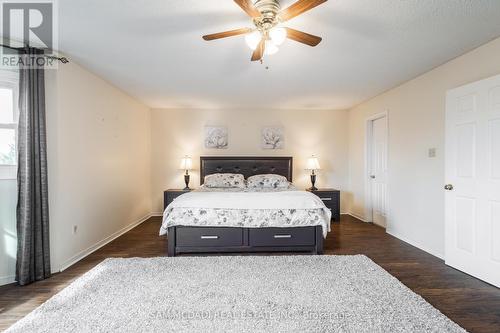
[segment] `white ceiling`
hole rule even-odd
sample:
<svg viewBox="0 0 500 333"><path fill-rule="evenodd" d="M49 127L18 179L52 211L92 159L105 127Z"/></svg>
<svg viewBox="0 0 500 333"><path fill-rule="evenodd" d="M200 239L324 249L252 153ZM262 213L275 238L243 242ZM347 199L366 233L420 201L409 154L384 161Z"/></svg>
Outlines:
<svg viewBox="0 0 500 333"><path fill-rule="evenodd" d="M234 37L211 42L202 41L201 35L252 25L249 18L232 0L59 0L60 50L75 61L152 107L173 108L243 108L346 109L412 78L489 41L500 35L500 0L332 0L290 21L287 26L324 37L319 47L313 48L288 40L276 55L267 58L264 65L250 62L251 52L246 45L243 37ZM282 7L292 4L294 0L282 0Z"/></svg>

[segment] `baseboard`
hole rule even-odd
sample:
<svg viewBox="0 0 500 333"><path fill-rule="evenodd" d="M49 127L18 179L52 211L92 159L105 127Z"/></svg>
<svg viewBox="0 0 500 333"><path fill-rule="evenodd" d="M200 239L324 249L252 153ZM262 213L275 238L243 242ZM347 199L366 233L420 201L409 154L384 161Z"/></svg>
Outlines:
<svg viewBox="0 0 500 333"><path fill-rule="evenodd" d="M440 259L444 260L444 255L429 249L425 246L398 234L393 232L389 230L386 230L386 233L390 234L392 236L397 238L402 241L411 245L436 257Z"/></svg>
<svg viewBox="0 0 500 333"><path fill-rule="evenodd" d="M150 217L163 216L163 212L153 212L149 214L125 227L100 241L88 248L80 252L63 263L60 267L58 271L63 271L92 253L119 237L150 218ZM430 254L444 260L444 255L435 252L416 242L391 231L386 230L387 233L397 238ZM7 276L3 277L0 277L0 285L13 283L15 278L14 276ZM349 215L364 222L368 222L361 216L352 212L341 212L341 215Z"/></svg>
<svg viewBox="0 0 500 333"><path fill-rule="evenodd" d="M15 282L15 275L9 275L11 276L6 276L0 277L0 286L10 284Z"/></svg>
<svg viewBox="0 0 500 333"><path fill-rule="evenodd" d="M77 262L109 243L132 229L149 219L153 215L150 213L138 220L121 229L91 246L86 249L81 251L69 259L64 262L56 271L62 272Z"/></svg>
<svg viewBox="0 0 500 333"><path fill-rule="evenodd" d="M346 212L345 215L349 215L357 219L367 223L369 223L371 222L367 220L362 216L352 212Z"/></svg>

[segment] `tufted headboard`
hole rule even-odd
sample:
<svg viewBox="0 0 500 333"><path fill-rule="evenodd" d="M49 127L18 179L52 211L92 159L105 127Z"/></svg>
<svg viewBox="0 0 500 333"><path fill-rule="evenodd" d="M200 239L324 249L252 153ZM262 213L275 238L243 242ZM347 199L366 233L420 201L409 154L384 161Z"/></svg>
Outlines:
<svg viewBox="0 0 500 333"><path fill-rule="evenodd" d="M245 179L253 175L264 174L278 174L286 177L292 183L292 179L293 157L219 157L209 156L211 157L202 156L200 159L200 184L203 185L205 176L216 173L239 173L244 175Z"/></svg>

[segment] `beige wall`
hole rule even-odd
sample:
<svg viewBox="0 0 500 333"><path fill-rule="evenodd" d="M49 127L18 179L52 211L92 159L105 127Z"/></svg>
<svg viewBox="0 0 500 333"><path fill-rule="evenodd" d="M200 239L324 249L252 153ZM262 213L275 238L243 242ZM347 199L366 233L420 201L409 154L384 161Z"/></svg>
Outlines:
<svg viewBox="0 0 500 333"><path fill-rule="evenodd" d="M443 187L445 183L444 165L445 115L445 94L447 90L500 73L500 38L477 49L358 106L350 110L349 131L350 190L352 194L350 212L365 217L364 187L366 178L364 169L365 121L371 115L389 110L389 165L388 198L389 207L387 231L429 252L442 257L444 253L444 196ZM428 158L428 148L437 148L437 158Z"/></svg>
<svg viewBox="0 0 500 333"><path fill-rule="evenodd" d="M151 212L150 190L150 114L148 108L96 76L73 63L61 65L58 70L48 70L46 79L47 97L47 117L50 212L51 246L53 270L58 270L87 254L113 236L142 219ZM77 233L73 234L73 226L77 226Z"/></svg>
<svg viewBox="0 0 500 333"><path fill-rule="evenodd" d="M183 172L178 169L182 156L192 155L195 169L192 173L191 186L199 186L199 157L203 155L284 156L294 156L294 182L303 189L310 186L308 172L304 170L306 159L312 154L317 155L323 169L318 176L318 187L330 186L343 190L347 189L348 173L347 155L348 151L348 115L347 111L335 111L325 110L317 111L295 110L173 110L156 109L152 111L151 117L152 155L152 187L153 211L157 213L162 212L163 202L163 191L168 188L184 188ZM229 130L229 148L225 150L206 150L203 144L204 125L226 125ZM260 133L262 127L280 125L285 128L285 150L261 150Z"/></svg>

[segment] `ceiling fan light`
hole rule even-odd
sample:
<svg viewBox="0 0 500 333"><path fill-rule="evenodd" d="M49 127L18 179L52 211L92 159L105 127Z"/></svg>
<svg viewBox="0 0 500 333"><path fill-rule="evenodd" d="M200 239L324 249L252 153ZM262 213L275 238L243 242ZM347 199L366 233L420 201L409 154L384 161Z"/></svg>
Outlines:
<svg viewBox="0 0 500 333"><path fill-rule="evenodd" d="M279 27L274 27L276 28L271 29L269 33L269 36L275 45L278 46L280 45L286 40L287 36L287 32L285 28Z"/></svg>
<svg viewBox="0 0 500 333"><path fill-rule="evenodd" d="M266 40L265 45L265 50L264 54L267 55L271 55L276 54L279 50L279 49L274 43L272 40Z"/></svg>
<svg viewBox="0 0 500 333"><path fill-rule="evenodd" d="M245 36L245 40L250 49L255 50L259 44L262 38L260 31L256 30L246 35Z"/></svg>

